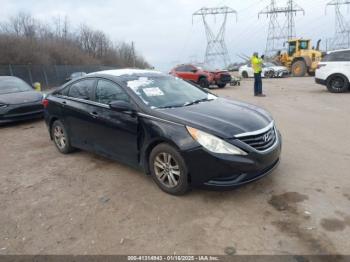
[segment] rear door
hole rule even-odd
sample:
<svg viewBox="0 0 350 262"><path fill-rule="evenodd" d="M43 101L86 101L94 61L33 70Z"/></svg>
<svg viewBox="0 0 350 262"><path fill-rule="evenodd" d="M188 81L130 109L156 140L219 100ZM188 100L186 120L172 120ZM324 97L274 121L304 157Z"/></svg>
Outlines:
<svg viewBox="0 0 350 262"><path fill-rule="evenodd" d="M123 101L132 103L131 99L122 87L111 81L106 79L98 79L95 94L95 105L93 113L94 114L93 127L91 127L92 139L94 142L93 146L95 151L108 157L122 161L129 164L137 166L138 162L138 148L137 144L138 134L138 119L136 115L130 112L117 112L110 109L109 104L114 101Z"/></svg>
<svg viewBox="0 0 350 262"><path fill-rule="evenodd" d="M92 139L93 135L92 131L94 115L92 113L94 110L94 105L91 104L94 98L94 90L96 83L96 78L88 78L74 83L67 89L66 99L61 100L63 115L64 123L67 127L69 135L71 140L71 144L76 147L88 150L92 149L93 142Z"/></svg>

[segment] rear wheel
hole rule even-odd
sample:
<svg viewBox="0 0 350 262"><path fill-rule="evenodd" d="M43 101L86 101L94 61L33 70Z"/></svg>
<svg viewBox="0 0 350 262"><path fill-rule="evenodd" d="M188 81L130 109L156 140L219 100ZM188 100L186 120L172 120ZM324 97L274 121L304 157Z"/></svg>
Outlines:
<svg viewBox="0 0 350 262"><path fill-rule="evenodd" d="M58 120L57 120L52 124L51 131L51 136L57 148L61 153L66 154L67 154L73 151L75 149L71 146L70 141L68 135L64 126L62 122Z"/></svg>
<svg viewBox="0 0 350 262"><path fill-rule="evenodd" d="M153 149L150 155L149 161L150 171L153 179L160 188L165 192L174 195L182 195L186 193L189 189L188 174L187 168L184 160L178 151L173 147L167 144L160 144Z"/></svg>
<svg viewBox="0 0 350 262"><path fill-rule="evenodd" d="M327 81L327 88L330 92L335 93L343 93L348 91L349 89L349 82L347 78L345 76L341 75L337 75L330 77Z"/></svg>
<svg viewBox="0 0 350 262"><path fill-rule="evenodd" d="M222 88L226 87L226 84L218 84L219 89L220 88Z"/></svg>
<svg viewBox="0 0 350 262"><path fill-rule="evenodd" d="M306 75L307 69L306 65L304 61L297 61L292 64L292 75L295 77L302 77Z"/></svg>
<svg viewBox="0 0 350 262"><path fill-rule="evenodd" d="M203 77L199 79L198 84L203 88L209 88L209 84L210 85L208 80L205 78Z"/></svg>
<svg viewBox="0 0 350 262"><path fill-rule="evenodd" d="M248 78L249 77L247 72L245 71L242 72L242 77L244 78Z"/></svg>

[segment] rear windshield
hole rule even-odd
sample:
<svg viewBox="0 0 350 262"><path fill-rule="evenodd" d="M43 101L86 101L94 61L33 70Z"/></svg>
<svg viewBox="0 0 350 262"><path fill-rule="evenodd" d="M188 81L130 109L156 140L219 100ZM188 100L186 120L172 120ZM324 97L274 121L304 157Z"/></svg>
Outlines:
<svg viewBox="0 0 350 262"><path fill-rule="evenodd" d="M344 61L349 62L350 60L350 50L346 50L348 51L342 51L330 53L325 56L322 60L322 61L327 62L335 62Z"/></svg>
<svg viewBox="0 0 350 262"><path fill-rule="evenodd" d="M0 77L0 94L5 94L21 92L30 91L34 90L27 84L27 83L22 80L15 78L7 78L1 79Z"/></svg>

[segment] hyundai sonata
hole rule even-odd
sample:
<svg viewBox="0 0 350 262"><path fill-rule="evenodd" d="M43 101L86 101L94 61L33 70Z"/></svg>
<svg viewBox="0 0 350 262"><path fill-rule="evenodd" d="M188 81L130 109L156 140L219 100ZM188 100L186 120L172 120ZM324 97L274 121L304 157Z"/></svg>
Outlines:
<svg viewBox="0 0 350 262"><path fill-rule="evenodd" d="M270 114L255 106L218 97L201 88L175 77L153 71L137 70L113 70L90 74L70 82L46 97L43 102L45 109L45 117L51 138L60 152L66 154L77 148L90 151L101 155L139 168L151 176L160 188L165 192L176 195L184 194L190 187L200 187L228 189L252 182L266 176L278 165L281 151L281 137Z"/></svg>

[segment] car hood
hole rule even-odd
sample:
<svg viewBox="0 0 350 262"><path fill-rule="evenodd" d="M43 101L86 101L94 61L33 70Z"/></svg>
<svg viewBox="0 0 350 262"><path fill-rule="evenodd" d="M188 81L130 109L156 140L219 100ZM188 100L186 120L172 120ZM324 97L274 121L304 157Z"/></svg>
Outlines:
<svg viewBox="0 0 350 262"><path fill-rule="evenodd" d="M268 67L268 69L272 69L276 71L287 71L288 69L286 67L282 66L274 66L272 67Z"/></svg>
<svg viewBox="0 0 350 262"><path fill-rule="evenodd" d="M32 91L28 91L24 92L21 92L5 94L1 94L0 97L0 103L11 105L18 104L29 103L41 101L42 97L42 95L40 92Z"/></svg>
<svg viewBox="0 0 350 262"><path fill-rule="evenodd" d="M255 106L237 101L233 101L221 98L215 100L186 107L167 109L162 109L160 112L164 118L172 121L190 126L210 133L220 137L228 139L233 138L237 135L243 133L250 132L262 129L269 125L273 121L271 116L264 110Z"/></svg>

